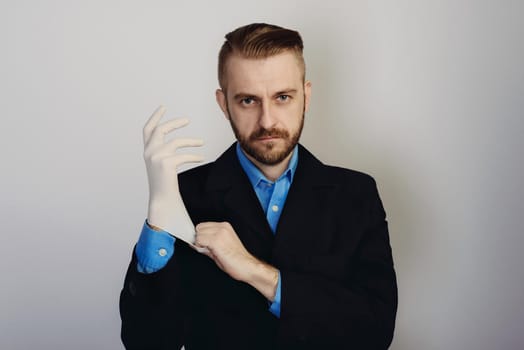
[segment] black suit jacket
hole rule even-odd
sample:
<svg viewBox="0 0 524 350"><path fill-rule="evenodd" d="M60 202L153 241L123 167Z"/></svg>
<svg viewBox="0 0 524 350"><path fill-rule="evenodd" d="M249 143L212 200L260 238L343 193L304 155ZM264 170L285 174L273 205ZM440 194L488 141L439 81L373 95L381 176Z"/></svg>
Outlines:
<svg viewBox="0 0 524 350"><path fill-rule="evenodd" d="M255 193L239 162L233 145L214 162L187 171L179 175L180 192L194 224L207 221L226 221L230 223L249 252L279 269L281 274L281 317L277 318L268 309L269 303L257 290L245 283L234 280L218 268L210 258L195 251L181 240L176 240L174 255L165 267L158 272L148 275L137 272L135 253L129 266L121 295L122 340L127 349L179 349L183 344L187 350L212 349L386 349L392 341L397 304L397 289L385 214L374 180L370 176L351 170L324 165L300 145L298 165L275 234L271 231Z"/></svg>

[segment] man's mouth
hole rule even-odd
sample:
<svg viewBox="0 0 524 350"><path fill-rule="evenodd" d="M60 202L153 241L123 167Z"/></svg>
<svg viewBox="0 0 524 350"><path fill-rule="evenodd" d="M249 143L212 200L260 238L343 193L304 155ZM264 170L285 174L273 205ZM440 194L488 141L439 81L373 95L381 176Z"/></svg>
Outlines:
<svg viewBox="0 0 524 350"><path fill-rule="evenodd" d="M274 128L269 130L265 129L261 129L256 132L253 133L250 137L251 141L255 141L264 142L274 141L280 139L284 139L288 137L287 131Z"/></svg>

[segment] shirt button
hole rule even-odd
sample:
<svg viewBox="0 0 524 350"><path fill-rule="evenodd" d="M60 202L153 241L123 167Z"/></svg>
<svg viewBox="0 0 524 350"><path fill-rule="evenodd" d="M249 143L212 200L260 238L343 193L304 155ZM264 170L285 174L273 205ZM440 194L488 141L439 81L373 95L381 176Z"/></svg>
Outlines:
<svg viewBox="0 0 524 350"><path fill-rule="evenodd" d="M280 209L279 208L277 205L273 205L272 207L272 211L275 212L276 212Z"/></svg>
<svg viewBox="0 0 524 350"><path fill-rule="evenodd" d="M167 253L166 249L162 248L158 250L158 254L162 257L166 256L167 254Z"/></svg>

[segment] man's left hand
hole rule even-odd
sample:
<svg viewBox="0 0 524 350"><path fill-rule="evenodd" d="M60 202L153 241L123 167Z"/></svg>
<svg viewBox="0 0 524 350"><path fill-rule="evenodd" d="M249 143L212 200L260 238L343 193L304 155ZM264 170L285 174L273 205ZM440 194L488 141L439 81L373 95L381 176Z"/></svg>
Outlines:
<svg viewBox="0 0 524 350"><path fill-rule="evenodd" d="M247 251L229 222L204 222L196 225L195 247L200 248L207 248L207 250L200 250L201 253L206 255L212 259L220 269L236 280L248 283L254 287L270 300L273 299L278 281L278 270L274 267L258 259Z"/></svg>

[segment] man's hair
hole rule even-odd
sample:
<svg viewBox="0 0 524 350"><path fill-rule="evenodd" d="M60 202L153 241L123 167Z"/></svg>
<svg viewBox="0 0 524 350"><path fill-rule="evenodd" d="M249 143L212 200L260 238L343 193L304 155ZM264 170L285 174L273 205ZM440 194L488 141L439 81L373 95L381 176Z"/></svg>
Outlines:
<svg viewBox="0 0 524 350"><path fill-rule="evenodd" d="M261 59L273 56L286 51L290 51L294 53L302 71L302 79L305 80L305 63L303 57L303 43L300 34L296 31L274 25L263 23L254 23L240 27L225 35L225 41L220 50L218 61L218 78L220 87L224 90L226 85L226 65L228 58L235 54L245 58Z"/></svg>

